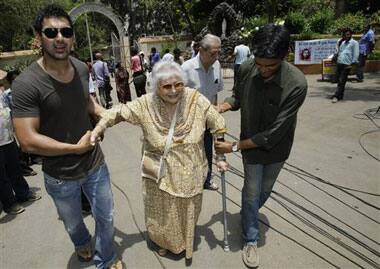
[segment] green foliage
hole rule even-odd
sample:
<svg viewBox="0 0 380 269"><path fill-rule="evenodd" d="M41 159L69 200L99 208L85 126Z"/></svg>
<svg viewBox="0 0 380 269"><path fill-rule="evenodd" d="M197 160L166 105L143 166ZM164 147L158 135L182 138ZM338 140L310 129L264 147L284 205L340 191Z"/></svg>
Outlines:
<svg viewBox="0 0 380 269"><path fill-rule="evenodd" d="M267 18L263 16L254 16L245 20L244 21L240 30L241 31L241 35L245 38L250 38L257 32L260 27L265 25L266 23L267 25Z"/></svg>
<svg viewBox="0 0 380 269"><path fill-rule="evenodd" d="M291 34L298 34L302 32L304 28L306 23L306 19L303 13L299 11L293 11L288 14L285 19L285 27L289 30Z"/></svg>
<svg viewBox="0 0 380 269"><path fill-rule="evenodd" d="M21 72L38 58L37 54L36 56L32 57L25 58L21 60L17 61L17 63L13 65L5 65L2 69L7 72L15 70L17 70Z"/></svg>
<svg viewBox="0 0 380 269"><path fill-rule="evenodd" d="M366 23L366 18L360 10L359 12L358 12L354 14L349 13L345 14L339 18L334 21L330 29L329 30L330 33L335 34L340 34L342 30L343 29L348 27L352 29L354 33L361 33Z"/></svg>
<svg viewBox="0 0 380 269"><path fill-rule="evenodd" d="M332 23L334 19L334 14L332 10L330 9L324 9L317 11L311 18L309 22L310 24L310 30L317 33L325 33L328 29Z"/></svg>
<svg viewBox="0 0 380 269"><path fill-rule="evenodd" d="M367 60L380 60L380 50L374 50L369 56L368 54Z"/></svg>

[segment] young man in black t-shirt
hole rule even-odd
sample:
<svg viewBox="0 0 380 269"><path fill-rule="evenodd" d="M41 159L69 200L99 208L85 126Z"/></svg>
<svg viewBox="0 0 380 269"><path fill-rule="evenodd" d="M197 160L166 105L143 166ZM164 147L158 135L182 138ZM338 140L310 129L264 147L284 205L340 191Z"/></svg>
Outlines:
<svg viewBox="0 0 380 269"><path fill-rule="evenodd" d="M13 120L17 136L24 151L44 156L42 168L44 175L46 189L56 205L59 216L63 221L66 229L73 243L79 260L86 261L92 260L91 237L84 223L81 208L81 188L91 203L93 216L96 222L96 242L94 261L97 268L122 268L121 262L116 259L116 255L113 245L114 229L113 224L113 198L111 190L109 174L99 145L92 146L89 141L92 128L90 116L97 117L103 110L89 94L88 88L89 74L87 66L78 60L69 56L73 42L73 26L69 15L60 7L56 5L49 5L38 14L34 27L43 50L43 57L38 60L28 67L13 83L13 95L14 107Z"/></svg>

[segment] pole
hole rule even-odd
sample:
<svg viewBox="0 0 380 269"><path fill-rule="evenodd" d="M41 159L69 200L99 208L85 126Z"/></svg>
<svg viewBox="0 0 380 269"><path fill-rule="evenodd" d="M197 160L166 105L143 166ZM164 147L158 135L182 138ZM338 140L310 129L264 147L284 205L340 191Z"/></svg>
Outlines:
<svg viewBox="0 0 380 269"><path fill-rule="evenodd" d="M93 62L93 56L91 44L90 32L89 29L88 20L87 13L85 13L85 18L86 26L87 36L89 48L90 53L91 65ZM83 0L83 3L85 3L85 0Z"/></svg>
<svg viewBox="0 0 380 269"><path fill-rule="evenodd" d="M221 176L222 194L222 198L223 214L223 218L224 234L224 238L223 243L224 241L224 246L223 248L225 252L230 251L228 239L228 235L227 228L228 226L227 221L227 217L226 198L226 189L225 176L225 172L221 172Z"/></svg>
<svg viewBox="0 0 380 269"><path fill-rule="evenodd" d="M223 248L225 252L230 251L230 249L228 239L228 235L227 226L228 228L227 220L227 216L226 197L226 191L225 172L221 170L221 177L222 193L222 197L223 217L224 238L223 242L224 244ZM216 140L219 141L224 142L224 134L216 134ZM224 161L226 161L226 158L224 154L220 154L222 155L217 155L217 160Z"/></svg>

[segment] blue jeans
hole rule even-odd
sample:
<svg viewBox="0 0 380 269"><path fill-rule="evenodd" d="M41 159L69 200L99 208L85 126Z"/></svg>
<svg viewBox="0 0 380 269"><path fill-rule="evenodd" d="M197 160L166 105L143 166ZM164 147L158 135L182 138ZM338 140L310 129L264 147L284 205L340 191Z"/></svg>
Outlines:
<svg viewBox="0 0 380 269"><path fill-rule="evenodd" d="M59 217L63 220L65 228L69 235L76 249L83 247L90 243L91 237L87 228L84 223L82 214L81 199L81 187L87 197L91 205L92 213L96 223L96 240L94 262L97 268L101 269L106 268L111 264L116 257L113 245L114 237L113 214L113 195L111 189L109 173L106 164L102 164L96 171L86 177L76 180L64 180L53 178L45 173L44 176L46 190L53 200L57 209Z"/></svg>
<svg viewBox="0 0 380 269"><path fill-rule="evenodd" d="M364 71L367 55L359 54L357 70L356 75L358 80L363 80L364 78Z"/></svg>
<svg viewBox="0 0 380 269"><path fill-rule="evenodd" d="M256 243L259 239L259 218L258 220L259 210L269 197L275 182L284 163L282 162L265 165L261 164L249 164L244 161L244 184L242 192L242 208L241 212L242 226L242 235L245 242Z"/></svg>

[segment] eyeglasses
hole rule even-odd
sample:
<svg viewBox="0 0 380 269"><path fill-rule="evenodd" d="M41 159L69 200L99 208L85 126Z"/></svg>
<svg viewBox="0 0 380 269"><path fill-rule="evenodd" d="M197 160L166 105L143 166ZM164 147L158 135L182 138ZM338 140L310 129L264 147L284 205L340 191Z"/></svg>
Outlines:
<svg viewBox="0 0 380 269"><path fill-rule="evenodd" d="M61 28L46 28L43 30L42 31L47 38L51 39L56 38L59 32L60 32L63 37L66 38L70 38L72 37L74 33L72 28L68 27L65 27Z"/></svg>
<svg viewBox="0 0 380 269"><path fill-rule="evenodd" d="M178 82L174 84L166 84L159 86L165 90L170 91L174 86L175 90L180 90L184 88L184 83L182 82Z"/></svg>

